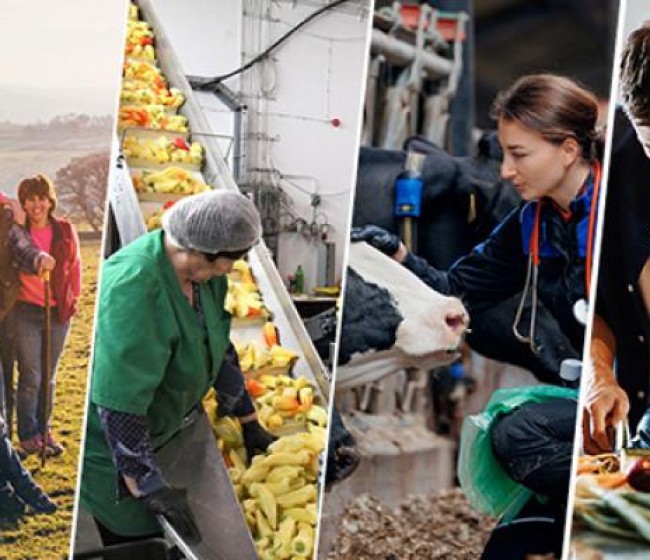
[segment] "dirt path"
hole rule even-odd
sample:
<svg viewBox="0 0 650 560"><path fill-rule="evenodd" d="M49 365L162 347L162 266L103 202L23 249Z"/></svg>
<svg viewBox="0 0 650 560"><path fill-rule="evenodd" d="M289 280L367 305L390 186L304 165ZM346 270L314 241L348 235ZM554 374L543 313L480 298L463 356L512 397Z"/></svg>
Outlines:
<svg viewBox="0 0 650 560"><path fill-rule="evenodd" d="M59 559L68 555L81 435L84 410L92 325L94 311L99 243L82 245L83 286L78 315L74 319L66 347L59 363L53 421L53 429L67 450L62 456L48 460L45 468L41 470L39 458L31 457L25 463L38 481L59 506L58 512L50 516L44 515L24 517L17 529L0 529L0 558L8 560Z"/></svg>

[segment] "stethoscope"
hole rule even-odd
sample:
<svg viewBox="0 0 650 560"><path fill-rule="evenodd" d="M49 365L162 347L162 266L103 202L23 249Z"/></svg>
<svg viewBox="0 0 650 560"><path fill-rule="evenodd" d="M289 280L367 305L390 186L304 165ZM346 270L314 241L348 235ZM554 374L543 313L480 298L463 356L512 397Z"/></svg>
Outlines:
<svg viewBox="0 0 650 560"><path fill-rule="evenodd" d="M535 343L535 335L538 304L538 271L540 262L539 245L539 234L541 219L542 200L540 199L537 204L533 228L529 243L529 254L526 278L522 294L512 327L514 336L522 343L529 344L532 352L537 355L543 348ZM592 197L588 227L587 246L585 260L585 295L589 297L590 289L592 262L592 253L601 174L600 163L596 162L594 166L594 189ZM519 329L526 301L529 293L531 294L531 313L528 336L522 335ZM574 304L573 311L575 317L581 324L586 324L588 315L588 305L586 299L580 299Z"/></svg>

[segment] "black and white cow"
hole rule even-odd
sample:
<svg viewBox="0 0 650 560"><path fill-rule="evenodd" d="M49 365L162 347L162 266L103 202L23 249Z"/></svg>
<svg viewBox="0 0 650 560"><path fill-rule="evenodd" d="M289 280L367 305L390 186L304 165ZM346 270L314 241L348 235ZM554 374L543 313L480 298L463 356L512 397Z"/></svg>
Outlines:
<svg viewBox="0 0 650 560"><path fill-rule="evenodd" d="M434 291L401 265L365 243L352 243L350 247L336 380L337 391L366 384L409 367L427 370L451 363L458 357L458 350L469 321L468 314L459 299L441 295Z"/></svg>
<svg viewBox="0 0 650 560"><path fill-rule="evenodd" d="M412 148L427 152L422 171L423 184L422 215L417 222L418 255L424 257L431 265L444 270L484 239L490 232L520 201L516 192L499 178L500 149L494 135L486 135L479 144L479 156L472 158L457 158L424 141L411 140ZM543 305L539 305L537 317L537 339L543 350L535 355L529 346L518 341L512 333L512 323L520 298L519 294L496 306L472 317L472 333L466 337L472 349L490 358L519 366L531 372L542 382L558 383L560 364L565 358L579 358L579 354L559 328L555 320ZM399 235L399 221L393 216L394 181L405 166L406 152L363 147L360 152L352 226L377 225ZM531 309L528 304L521 324L528 324Z"/></svg>
<svg viewBox="0 0 650 560"><path fill-rule="evenodd" d="M373 382L409 367L427 370L449 364L458 357L458 349L470 319L460 300L438 294L405 268L366 243L352 243L349 249L348 265L336 378L336 390L339 391ZM353 437L346 429L338 412L333 410L326 478L327 485L341 480L353 472L360 460Z"/></svg>

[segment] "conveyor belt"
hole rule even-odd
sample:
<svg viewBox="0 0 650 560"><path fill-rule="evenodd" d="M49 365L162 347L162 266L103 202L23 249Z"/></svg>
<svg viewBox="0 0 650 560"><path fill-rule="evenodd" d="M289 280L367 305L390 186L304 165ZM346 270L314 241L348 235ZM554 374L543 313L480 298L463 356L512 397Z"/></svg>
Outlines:
<svg viewBox="0 0 650 560"><path fill-rule="evenodd" d="M315 384L317 400L323 405L327 406L329 395L328 373L316 351L310 338L265 244L261 243L250 251L249 258L252 270L267 307L273 312L274 320L280 332L282 344L297 352L300 357L295 369L295 374L305 376ZM140 0L139 5L142 18L150 23L155 33L158 64L171 86L180 89L187 98L178 113L188 118L191 131L200 134L199 139L205 149L205 162L202 172L206 182L216 188L239 190L221 153L218 139L212 135L208 122L193 93L150 0ZM130 177L125 163L123 170L113 170L109 197L123 245L145 232L144 220L140 211L140 222L134 222L133 216L139 214L138 202L133 189L129 189Z"/></svg>

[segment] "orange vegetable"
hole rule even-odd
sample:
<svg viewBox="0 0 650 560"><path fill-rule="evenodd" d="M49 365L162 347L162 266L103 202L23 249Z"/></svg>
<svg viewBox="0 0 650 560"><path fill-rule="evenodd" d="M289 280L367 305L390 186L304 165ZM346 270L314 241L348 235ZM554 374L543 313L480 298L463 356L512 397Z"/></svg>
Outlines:
<svg viewBox="0 0 650 560"><path fill-rule="evenodd" d="M154 78L153 83L158 87L162 89L162 88L166 88L166 84L165 79L161 76L163 75L156 75Z"/></svg>
<svg viewBox="0 0 650 560"><path fill-rule="evenodd" d="M279 344L278 339L277 330L273 322L267 321L264 325L263 330L263 334L265 342L268 348Z"/></svg>
<svg viewBox="0 0 650 560"><path fill-rule="evenodd" d="M272 404L275 409L280 412L285 412L294 413L299 410L301 405L298 399L294 397L284 396L277 396L272 399Z"/></svg>
<svg viewBox="0 0 650 560"><path fill-rule="evenodd" d="M248 379L246 382L246 387L250 395L255 398L263 395L266 391L266 387L260 382L254 379Z"/></svg>

